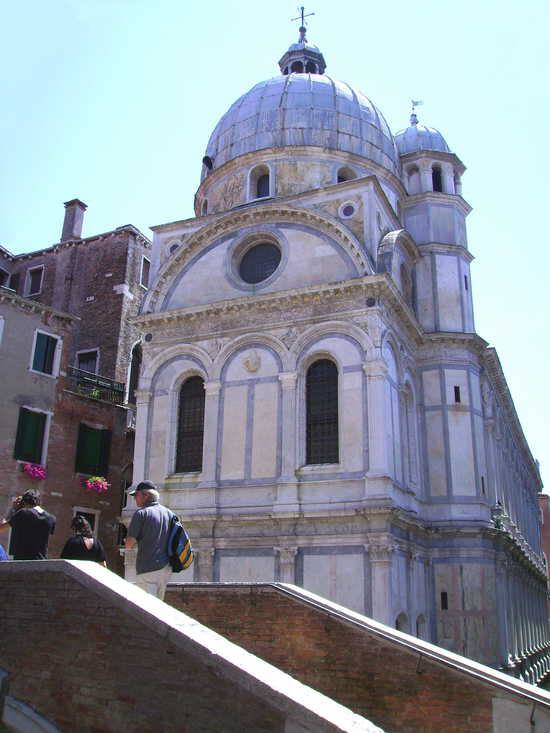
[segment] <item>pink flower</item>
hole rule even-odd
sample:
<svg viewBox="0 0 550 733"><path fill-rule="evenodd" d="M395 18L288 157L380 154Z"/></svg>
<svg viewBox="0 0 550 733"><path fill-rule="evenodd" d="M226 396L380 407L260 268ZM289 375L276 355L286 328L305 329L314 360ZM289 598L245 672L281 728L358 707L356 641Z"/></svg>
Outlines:
<svg viewBox="0 0 550 733"><path fill-rule="evenodd" d="M23 468L24 472L29 476L37 480L45 480L47 475L46 468L38 464L28 463L24 463Z"/></svg>
<svg viewBox="0 0 550 733"><path fill-rule="evenodd" d="M104 477L98 476L91 476L83 482L86 490L98 493L104 493L109 489L110 485Z"/></svg>

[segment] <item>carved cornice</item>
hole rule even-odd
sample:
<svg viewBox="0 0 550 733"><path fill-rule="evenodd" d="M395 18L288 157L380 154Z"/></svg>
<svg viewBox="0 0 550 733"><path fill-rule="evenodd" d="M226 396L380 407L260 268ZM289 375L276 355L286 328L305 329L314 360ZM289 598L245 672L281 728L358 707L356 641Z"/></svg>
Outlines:
<svg viewBox="0 0 550 733"><path fill-rule="evenodd" d="M460 255L465 261L470 262L476 258L467 250L465 246L457 244L449 244L434 242L424 243L418 245L421 257L431 252L445 254Z"/></svg>
<svg viewBox="0 0 550 733"><path fill-rule="evenodd" d="M294 208L277 203L265 203L260 207L238 211L234 210L211 222L189 236L175 255L166 261L159 271L154 287L149 291L143 309L149 312L160 309L169 286L175 276L180 272L187 262L204 247L222 236L236 232L243 228L267 223L286 224L305 224L326 234L341 245L352 258L359 272L363 275L371 274L372 269L367 256L359 242L349 229L335 219L308 209Z"/></svg>
<svg viewBox="0 0 550 733"><path fill-rule="evenodd" d="M214 303L154 313L147 313L136 316L128 320L143 330L152 329L155 325L176 326L178 322L194 322L198 324L205 321L219 319L230 314L256 314L268 312L276 314L287 309L303 312L304 307L309 305L317 307L322 304L326 305L326 313L336 314L337 301L353 298L356 302L351 310L356 313L358 303L368 311L366 298L374 298L376 304L382 304L387 314L396 316L403 325L408 336L417 344L421 344L424 334L412 311L388 274L379 274L338 282L279 292L244 296ZM351 309L345 303L340 314ZM281 319L287 324L288 317L284 314Z"/></svg>
<svg viewBox="0 0 550 733"><path fill-rule="evenodd" d="M462 162L455 153L448 153L441 151L425 150L421 150L404 154L400 156L401 162L403 167L408 164L415 162L419 162L423 160L429 161L438 160L442 162L448 162L455 167L456 167L461 175L465 172L466 168Z"/></svg>
<svg viewBox="0 0 550 733"><path fill-rule="evenodd" d="M401 205L403 210L411 207L421 202L427 202L433 204L440 204L442 203L455 206L466 216L472 211L472 207L459 195L455 194L449 194L438 192L424 192L415 194L401 200Z"/></svg>

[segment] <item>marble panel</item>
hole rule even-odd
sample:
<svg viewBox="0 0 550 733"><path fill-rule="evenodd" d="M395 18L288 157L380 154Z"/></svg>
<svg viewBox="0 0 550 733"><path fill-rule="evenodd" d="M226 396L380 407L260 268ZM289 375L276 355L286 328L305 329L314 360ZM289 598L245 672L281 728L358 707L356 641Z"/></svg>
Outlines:
<svg viewBox="0 0 550 733"><path fill-rule="evenodd" d="M244 478L245 470L245 448L247 413L247 402L248 386L236 386L234 387L226 387L224 391L224 408L222 434L221 479L239 479Z"/></svg>
<svg viewBox="0 0 550 733"><path fill-rule="evenodd" d="M251 477L274 477L277 472L277 444L279 387L277 383L261 383L255 385L254 394L251 471Z"/></svg>
<svg viewBox="0 0 550 733"><path fill-rule="evenodd" d="M429 475L431 496L445 496L447 492L446 461L445 456L445 449L443 433L443 413L439 411L430 411L425 413L427 438L426 440L427 446Z"/></svg>
<svg viewBox="0 0 550 733"><path fill-rule="evenodd" d="M364 555L358 552L357 554L303 554L303 587L308 590L337 603L359 612L364 612L364 596L365 592L364 573Z"/></svg>
<svg viewBox="0 0 550 733"><path fill-rule="evenodd" d="M473 452L471 422L470 412L448 411L449 443L452 483L453 495L476 495L476 489Z"/></svg>

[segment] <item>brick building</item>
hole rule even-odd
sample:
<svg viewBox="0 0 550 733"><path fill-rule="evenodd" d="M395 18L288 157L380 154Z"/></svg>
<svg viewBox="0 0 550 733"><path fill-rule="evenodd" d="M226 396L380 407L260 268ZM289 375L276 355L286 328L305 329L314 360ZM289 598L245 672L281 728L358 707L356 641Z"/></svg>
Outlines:
<svg viewBox="0 0 550 733"><path fill-rule="evenodd" d="M70 531L70 522L76 511L86 514L107 550L110 567L121 570L118 546L121 540L119 518L124 501L124 490L132 480L133 430L133 393L140 361L139 335L129 319L137 313L148 283L150 241L130 224L106 233L85 238L81 237L85 204L76 199L66 203L61 241L45 249L17 255L0 249L0 377L4 386L0 400L0 512L5 512L11 497L34 485L42 491L44 505L58 517L57 530L50 545L50 556L57 556ZM82 488L88 475L104 475L111 485L108 492L99 495ZM26 462L46 466L47 479L37 482L21 470Z"/></svg>

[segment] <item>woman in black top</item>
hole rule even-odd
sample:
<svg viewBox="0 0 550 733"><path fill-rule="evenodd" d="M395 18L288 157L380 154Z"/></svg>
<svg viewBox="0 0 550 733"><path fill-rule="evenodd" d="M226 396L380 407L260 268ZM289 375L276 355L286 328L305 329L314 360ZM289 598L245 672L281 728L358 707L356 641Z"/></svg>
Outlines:
<svg viewBox="0 0 550 733"><path fill-rule="evenodd" d="M106 566L104 549L100 541L94 538L89 522L80 515L76 515L71 522L71 527L75 535L68 539L62 551L61 556L62 559L82 560L89 560L101 563Z"/></svg>

